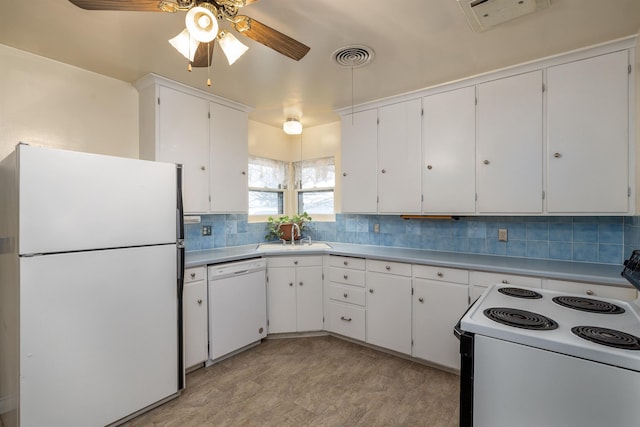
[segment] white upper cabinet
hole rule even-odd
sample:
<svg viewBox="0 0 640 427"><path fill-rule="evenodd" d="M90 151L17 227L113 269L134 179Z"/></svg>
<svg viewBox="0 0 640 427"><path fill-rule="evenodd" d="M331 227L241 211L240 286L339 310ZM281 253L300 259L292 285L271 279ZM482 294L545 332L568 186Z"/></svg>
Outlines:
<svg viewBox="0 0 640 427"><path fill-rule="evenodd" d="M159 130L158 135L158 156L153 160L183 164L183 199L185 212L207 212L209 208L209 177L208 173L209 165L209 155L208 104L205 99L198 98L170 88L161 86L159 90L158 121Z"/></svg>
<svg viewBox="0 0 640 427"><path fill-rule="evenodd" d="M342 175L341 179L342 189L342 212L347 213L375 213L377 209L377 151L378 135L377 122L378 118L377 110L373 109L343 116L341 124L342 140Z"/></svg>
<svg viewBox="0 0 640 427"><path fill-rule="evenodd" d="M628 190L629 186L629 60L627 51L621 51L548 68L547 74L548 150L548 173L547 208L549 213L627 213L629 209Z"/></svg>
<svg viewBox="0 0 640 427"><path fill-rule="evenodd" d="M216 103L209 102L210 120L211 168L210 176L211 182L211 212L220 213L227 213L232 212L236 213L248 212L248 180L247 176L248 160L248 120L247 113L226 107Z"/></svg>
<svg viewBox="0 0 640 427"><path fill-rule="evenodd" d="M423 98L422 139L423 169L423 182L422 187L423 197L422 210L426 213L447 213L470 214L475 213L475 123L476 119L475 94L475 85L429 96Z"/></svg>
<svg viewBox="0 0 640 427"><path fill-rule="evenodd" d="M484 83L478 85L478 141L477 145L478 163L478 213L501 214L509 213L524 214L542 214L543 128L543 92L542 71L534 71Z"/></svg>
<svg viewBox="0 0 640 427"><path fill-rule="evenodd" d="M381 107L378 111L379 122L378 131L378 209L379 213L420 213L421 207L421 99L416 99Z"/></svg>

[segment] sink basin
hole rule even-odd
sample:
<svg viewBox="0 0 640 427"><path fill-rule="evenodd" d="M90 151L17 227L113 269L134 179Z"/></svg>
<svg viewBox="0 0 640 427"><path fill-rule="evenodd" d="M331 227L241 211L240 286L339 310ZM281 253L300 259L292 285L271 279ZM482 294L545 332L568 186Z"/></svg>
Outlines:
<svg viewBox="0 0 640 427"><path fill-rule="evenodd" d="M310 244L306 243L289 244L277 243L265 243L257 245L257 250L266 251L305 251L326 249L330 249L331 247L329 244L321 242L315 242Z"/></svg>

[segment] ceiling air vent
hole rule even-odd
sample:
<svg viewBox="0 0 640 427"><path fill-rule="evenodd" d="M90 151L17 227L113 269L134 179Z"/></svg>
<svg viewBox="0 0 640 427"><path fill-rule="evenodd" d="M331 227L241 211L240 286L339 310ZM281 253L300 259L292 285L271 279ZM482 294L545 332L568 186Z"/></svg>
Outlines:
<svg viewBox="0 0 640 427"><path fill-rule="evenodd" d="M375 55L372 49L363 45L352 45L348 46L342 47L333 52L332 58L339 66L347 68L357 68L369 64L373 59Z"/></svg>
<svg viewBox="0 0 640 427"><path fill-rule="evenodd" d="M481 32L500 24L550 6L550 0L457 0L469 24L474 31Z"/></svg>

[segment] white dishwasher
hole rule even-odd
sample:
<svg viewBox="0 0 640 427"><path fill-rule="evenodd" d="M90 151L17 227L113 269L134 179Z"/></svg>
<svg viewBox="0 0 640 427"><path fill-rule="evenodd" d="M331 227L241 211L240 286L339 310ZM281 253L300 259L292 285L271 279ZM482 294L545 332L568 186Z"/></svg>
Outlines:
<svg viewBox="0 0 640 427"><path fill-rule="evenodd" d="M266 336L266 259L255 259L251 260L208 266L209 332L209 360L208 364L220 358L252 344L257 343Z"/></svg>

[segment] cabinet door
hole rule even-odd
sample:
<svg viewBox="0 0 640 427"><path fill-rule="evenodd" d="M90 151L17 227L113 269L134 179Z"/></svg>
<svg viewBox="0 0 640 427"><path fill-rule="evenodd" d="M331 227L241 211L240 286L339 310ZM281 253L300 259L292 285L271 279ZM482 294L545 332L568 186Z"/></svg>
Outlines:
<svg viewBox="0 0 640 427"><path fill-rule="evenodd" d="M628 53L623 51L549 68L547 76L548 82L547 104L548 118L548 197L547 206L550 213L580 212L585 213L628 213L629 159L629 118Z"/></svg>
<svg viewBox="0 0 640 427"><path fill-rule="evenodd" d="M379 108L378 114L380 121L378 131L378 211L382 213L420 213L421 207L421 99L416 99Z"/></svg>
<svg viewBox="0 0 640 427"><path fill-rule="evenodd" d="M295 274L295 268L280 267L278 268L269 268L268 273L268 289L267 304L269 324L268 325L269 333L296 332L296 290L294 285L296 277Z"/></svg>
<svg viewBox="0 0 640 427"><path fill-rule="evenodd" d="M475 164L476 160L475 143L475 87L468 87L423 98L423 107L424 111L422 132L423 152L423 196L422 210L426 213L475 213Z"/></svg>
<svg viewBox="0 0 640 427"><path fill-rule="evenodd" d="M371 272L367 272L367 287L366 342L378 346L411 355L411 278Z"/></svg>
<svg viewBox="0 0 640 427"><path fill-rule="evenodd" d="M208 354L207 311L207 293L206 282L204 280L185 284L183 294L184 332L185 356L185 367L191 367L207 360Z"/></svg>
<svg viewBox="0 0 640 427"><path fill-rule="evenodd" d="M483 213L542 213L542 71L531 72L478 85L478 101L478 212Z"/></svg>
<svg viewBox="0 0 640 427"><path fill-rule="evenodd" d="M312 267L298 267L296 271L297 311L297 331L310 331L321 330L324 328L323 315L323 299L322 276L322 266L314 266Z"/></svg>
<svg viewBox="0 0 640 427"><path fill-rule="evenodd" d="M205 213L209 211L209 142L208 101L167 87L160 86L159 91L160 100L159 109L159 155L156 160L166 162L183 164L183 198L185 213Z"/></svg>
<svg viewBox="0 0 640 427"><path fill-rule="evenodd" d="M377 129L377 110L374 109L344 116L341 124L342 140L342 175L341 180L342 190L342 212L349 213L377 213L377 142L378 138Z"/></svg>
<svg viewBox="0 0 640 427"><path fill-rule="evenodd" d="M459 342L453 333L453 328L465 312L468 306L468 286L458 284L419 279L414 279L413 312L413 356L454 369L460 369Z"/></svg>
<svg viewBox="0 0 640 427"><path fill-rule="evenodd" d="M209 106L210 111L211 171L211 211L219 213L246 213L248 208L248 182L247 178L248 158L248 119L246 113L211 102Z"/></svg>

